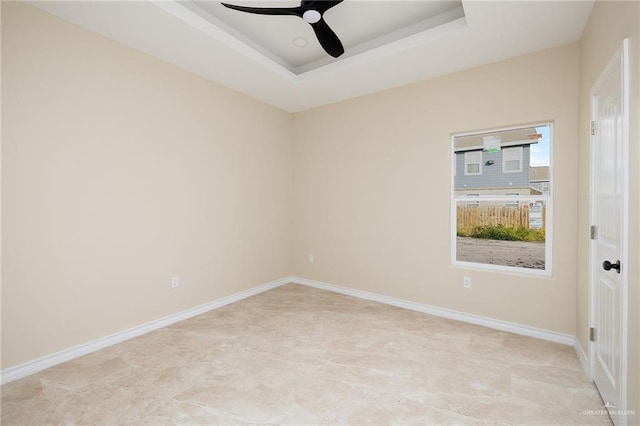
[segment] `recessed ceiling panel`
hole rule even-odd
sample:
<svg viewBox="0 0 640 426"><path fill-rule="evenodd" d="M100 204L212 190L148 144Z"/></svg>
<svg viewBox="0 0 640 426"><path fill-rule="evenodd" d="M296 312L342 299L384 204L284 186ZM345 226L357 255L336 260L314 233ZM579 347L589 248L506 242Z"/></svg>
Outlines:
<svg viewBox="0 0 640 426"><path fill-rule="evenodd" d="M466 0L450 2L386 0L347 0L326 12L326 19L343 40L347 51L337 60L324 53L305 22L295 17L255 16L226 9L217 2L186 3L179 0L107 1L52 1L26 0L29 4L123 44L289 112L300 111L530 53L579 41L594 0L568 1L486 1ZM258 5L297 6L300 0L261 1ZM292 42L297 37L307 38L307 46L299 49ZM267 39L272 38L281 48L271 47L275 53L267 52ZM251 39L239 31L244 28L253 31ZM224 0L242 5L252 5L242 0Z"/></svg>
<svg viewBox="0 0 640 426"><path fill-rule="evenodd" d="M322 48L317 40L312 27L302 19L295 16L261 15L246 13L226 8L220 2L202 1L193 1L181 2L186 7L274 61L296 74L302 73L379 47L435 28L465 16L461 1L351 1L347 0L328 10L324 15L324 19L338 36L345 48L345 53L337 59L330 57ZM301 3L295 0L259 1L227 0L231 4L253 7L298 7Z"/></svg>

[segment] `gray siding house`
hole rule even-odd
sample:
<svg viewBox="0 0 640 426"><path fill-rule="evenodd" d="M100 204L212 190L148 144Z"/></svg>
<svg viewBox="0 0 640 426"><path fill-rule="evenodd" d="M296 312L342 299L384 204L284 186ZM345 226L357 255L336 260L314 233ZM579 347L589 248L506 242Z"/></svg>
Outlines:
<svg viewBox="0 0 640 426"><path fill-rule="evenodd" d="M454 190L456 195L500 196L509 195L538 195L543 193L538 185L532 185L531 178L530 157L531 145L538 143L538 136L535 127L492 133L486 136L495 137L495 147L500 149L493 152L485 150L484 135L463 136L455 137L454 142L455 164ZM473 205L474 201L466 204ZM515 201L514 206L519 205Z"/></svg>

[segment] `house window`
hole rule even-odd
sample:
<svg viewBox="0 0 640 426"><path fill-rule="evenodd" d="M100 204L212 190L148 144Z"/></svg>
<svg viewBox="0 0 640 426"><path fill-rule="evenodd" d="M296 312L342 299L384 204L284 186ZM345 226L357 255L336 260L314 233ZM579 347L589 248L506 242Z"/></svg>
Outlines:
<svg viewBox="0 0 640 426"><path fill-rule="evenodd" d="M452 173L452 186L451 259L452 265L492 270L544 275L551 275L552 194L551 159L552 124L544 123L483 132L452 134L452 159L459 159L464 152L464 175ZM544 192L536 189L540 177L530 176L531 168L548 168L549 179ZM499 141L499 146L483 147L487 136Z"/></svg>
<svg viewBox="0 0 640 426"><path fill-rule="evenodd" d="M481 166L482 160L482 151L469 151L464 153L465 163L465 175L480 175L482 172Z"/></svg>
<svg viewBox="0 0 640 426"><path fill-rule="evenodd" d="M517 147L505 148L502 150L503 166L503 173L507 173L522 172L523 153L523 149L522 145Z"/></svg>

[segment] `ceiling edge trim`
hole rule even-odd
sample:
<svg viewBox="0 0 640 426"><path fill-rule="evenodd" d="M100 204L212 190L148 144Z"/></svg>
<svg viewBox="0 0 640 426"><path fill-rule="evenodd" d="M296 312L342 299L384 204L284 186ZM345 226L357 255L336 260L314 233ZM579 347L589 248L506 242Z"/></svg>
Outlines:
<svg viewBox="0 0 640 426"><path fill-rule="evenodd" d="M257 63L274 72L281 77L293 83L317 77L328 72L338 71L366 64L392 55L398 52L410 49L434 40L468 28L466 17L462 6L428 19L405 30L409 35L371 49L371 44L382 39L387 39L391 35L386 35L355 47L353 53L343 59L336 61L332 58L326 58L295 68L290 67L283 61L248 40L240 34L233 34L235 31L195 5L188 6L175 0L149 0L152 4L184 22L199 31Z"/></svg>
<svg viewBox="0 0 640 426"><path fill-rule="evenodd" d="M175 0L149 0L152 4L186 23L194 28L248 58L288 80L295 80L296 74L269 56L235 37L220 27L184 5Z"/></svg>

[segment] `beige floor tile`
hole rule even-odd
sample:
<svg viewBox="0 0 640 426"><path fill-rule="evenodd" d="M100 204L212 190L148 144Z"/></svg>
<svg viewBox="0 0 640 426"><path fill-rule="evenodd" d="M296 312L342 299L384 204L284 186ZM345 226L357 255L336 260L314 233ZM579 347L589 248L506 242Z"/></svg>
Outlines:
<svg viewBox="0 0 640 426"><path fill-rule="evenodd" d="M611 424L608 417L588 414L603 407L596 389L584 375L573 348L544 341L441 318L298 285L286 285L60 365L2 387L2 425L88 424L109 425L318 424L501 424Z"/></svg>

